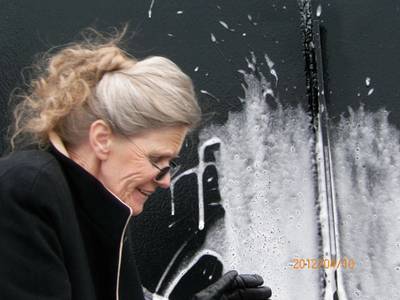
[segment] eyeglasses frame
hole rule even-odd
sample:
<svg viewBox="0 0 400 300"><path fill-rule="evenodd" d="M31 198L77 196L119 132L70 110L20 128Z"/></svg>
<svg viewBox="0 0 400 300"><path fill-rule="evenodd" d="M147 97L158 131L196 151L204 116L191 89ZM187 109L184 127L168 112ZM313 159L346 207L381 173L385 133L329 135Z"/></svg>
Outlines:
<svg viewBox="0 0 400 300"><path fill-rule="evenodd" d="M168 173L170 173L170 177L172 178L176 175L180 168L180 166L175 163L175 162L171 160L169 163L170 165L163 168L161 168L154 162L148 157L147 157L149 161L152 165L153 166L159 170L159 173L156 175L155 180L158 181L162 180L164 176Z"/></svg>

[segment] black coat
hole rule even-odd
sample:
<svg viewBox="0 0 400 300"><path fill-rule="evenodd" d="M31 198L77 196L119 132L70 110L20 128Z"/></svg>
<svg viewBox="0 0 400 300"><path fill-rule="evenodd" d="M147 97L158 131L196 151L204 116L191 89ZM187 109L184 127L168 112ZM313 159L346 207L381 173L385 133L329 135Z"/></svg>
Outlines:
<svg viewBox="0 0 400 300"><path fill-rule="evenodd" d="M5 158L0 159L0 300L29 300L33 299L58 300L68 299L79 300L127 300L143 300L143 293L135 262L127 232L128 224L131 217L130 209L116 198L94 177L73 161L51 147L49 151L32 150L17 152Z"/></svg>

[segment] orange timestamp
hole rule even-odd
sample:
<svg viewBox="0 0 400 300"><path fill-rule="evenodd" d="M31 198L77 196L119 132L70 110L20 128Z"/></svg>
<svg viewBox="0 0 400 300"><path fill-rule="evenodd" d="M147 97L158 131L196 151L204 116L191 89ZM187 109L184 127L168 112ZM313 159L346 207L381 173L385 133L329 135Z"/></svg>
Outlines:
<svg viewBox="0 0 400 300"><path fill-rule="evenodd" d="M328 268L337 269L341 268L345 269L349 269L353 270L356 265L355 259L351 259L344 257L339 259L317 258L295 258L291 260L291 264L292 269L296 270L311 269L330 269Z"/></svg>

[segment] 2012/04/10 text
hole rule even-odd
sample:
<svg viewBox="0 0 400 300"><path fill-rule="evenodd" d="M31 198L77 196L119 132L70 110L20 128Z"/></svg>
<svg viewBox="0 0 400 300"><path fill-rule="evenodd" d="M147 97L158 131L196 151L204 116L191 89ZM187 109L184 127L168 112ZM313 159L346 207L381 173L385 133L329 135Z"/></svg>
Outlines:
<svg viewBox="0 0 400 300"><path fill-rule="evenodd" d="M345 257L340 259L314 258L294 258L291 260L292 264L291 265L292 269L296 270L309 269L327 269L331 268L336 269L340 268L349 269L353 270L355 268L356 264L355 260Z"/></svg>

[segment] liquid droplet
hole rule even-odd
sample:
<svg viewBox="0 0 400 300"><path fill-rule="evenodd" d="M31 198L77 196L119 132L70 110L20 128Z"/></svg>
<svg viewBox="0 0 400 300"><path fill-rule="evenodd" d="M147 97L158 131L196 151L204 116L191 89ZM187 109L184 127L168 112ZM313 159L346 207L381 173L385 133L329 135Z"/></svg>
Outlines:
<svg viewBox="0 0 400 300"><path fill-rule="evenodd" d="M322 12L322 8L321 4L319 5L318 6L316 12L316 16L319 17L320 17Z"/></svg>

